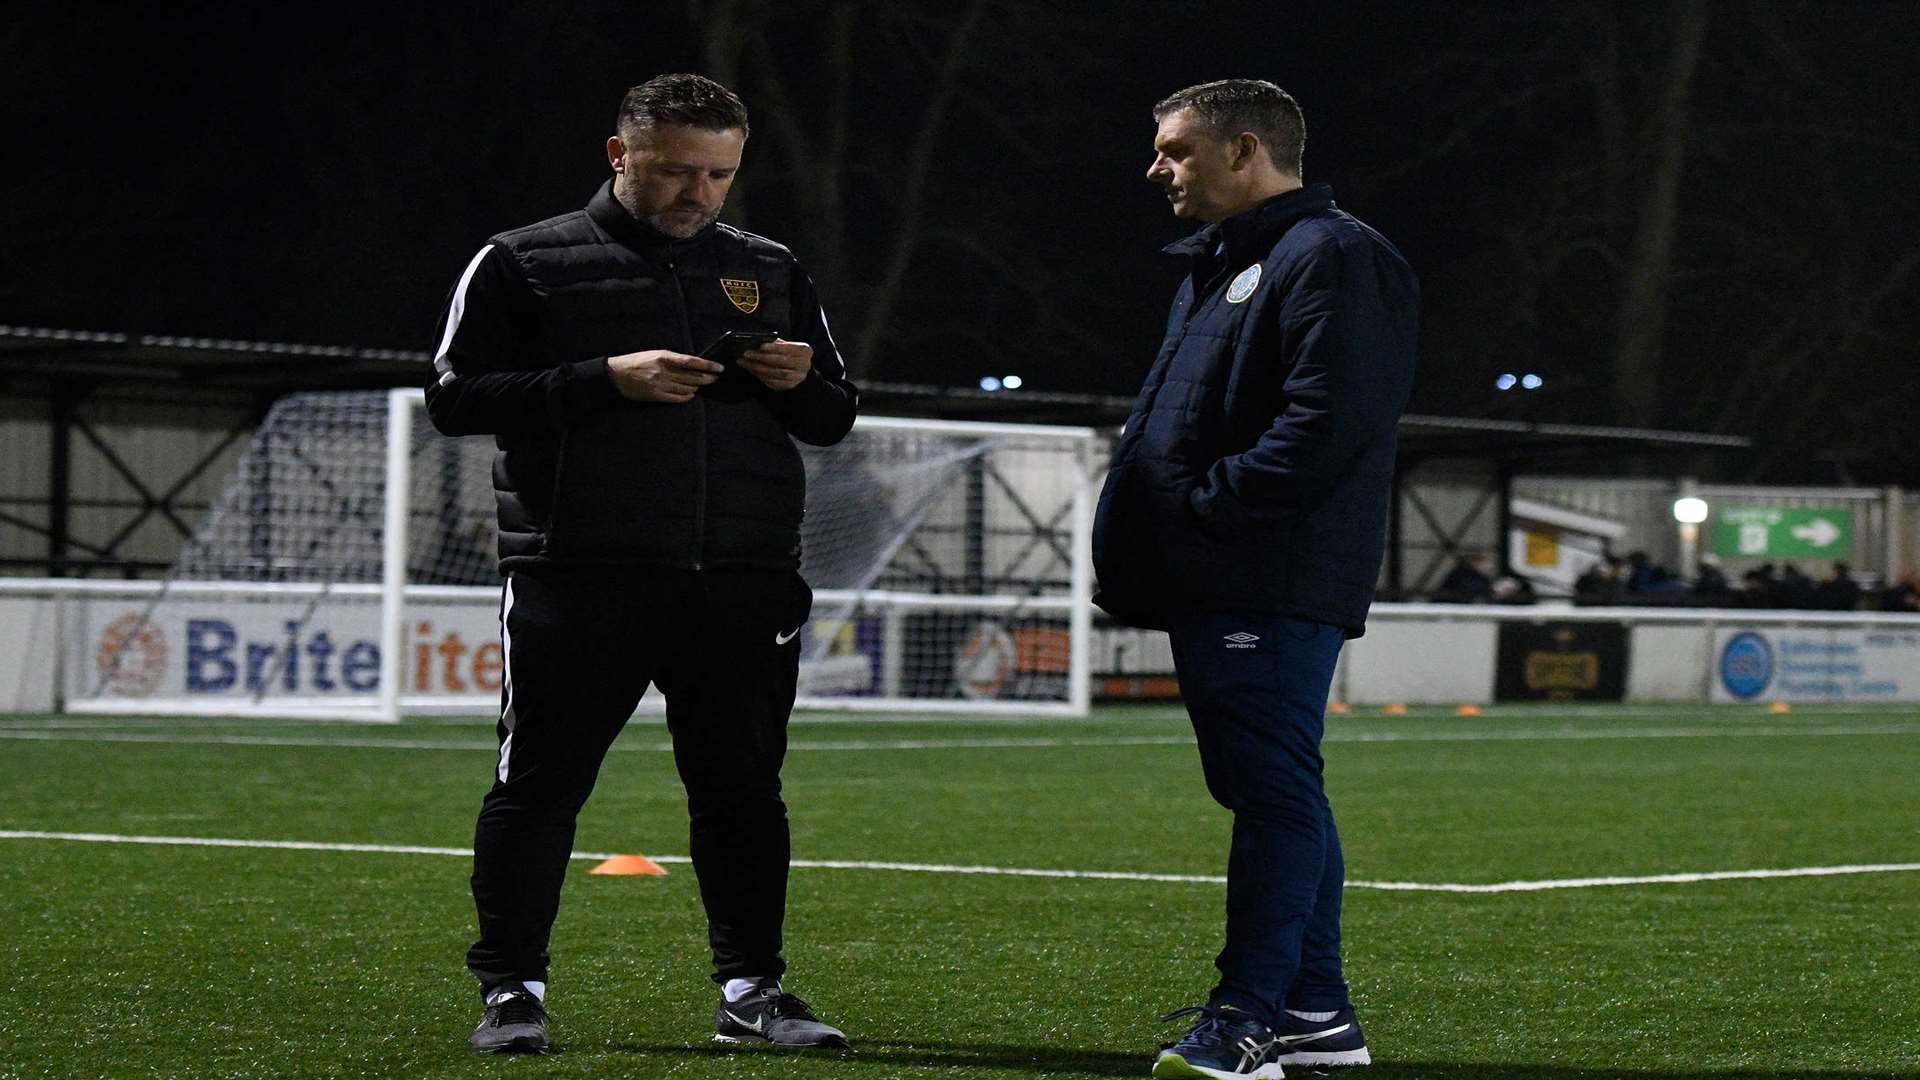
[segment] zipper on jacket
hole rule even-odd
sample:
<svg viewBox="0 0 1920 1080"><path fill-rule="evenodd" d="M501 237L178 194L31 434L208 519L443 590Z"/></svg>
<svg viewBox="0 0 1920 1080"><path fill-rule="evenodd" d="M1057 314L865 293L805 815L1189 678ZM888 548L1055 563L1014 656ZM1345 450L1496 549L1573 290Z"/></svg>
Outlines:
<svg viewBox="0 0 1920 1080"><path fill-rule="evenodd" d="M695 411L695 501L691 569L697 571L703 569L705 517L707 494L707 434L704 401L697 393L690 404ZM693 338L686 296L669 246L667 250L666 261L679 303L678 309L682 326L685 351L692 355L699 347Z"/></svg>

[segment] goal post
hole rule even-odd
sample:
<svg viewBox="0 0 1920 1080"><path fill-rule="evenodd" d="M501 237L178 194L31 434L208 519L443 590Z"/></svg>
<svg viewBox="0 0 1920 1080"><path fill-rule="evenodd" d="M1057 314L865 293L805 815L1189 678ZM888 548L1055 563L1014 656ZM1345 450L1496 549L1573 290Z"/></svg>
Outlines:
<svg viewBox="0 0 1920 1080"><path fill-rule="evenodd" d="M385 435L385 479L382 532L381 652L382 668L377 709L381 719L397 722L401 716L400 691L403 674L403 632L406 607L409 520L415 414L424 407L424 392L394 389L388 392Z"/></svg>
<svg viewBox="0 0 1920 1080"><path fill-rule="evenodd" d="M1087 714L1090 700L1093 484L1096 437L1090 428L871 417L862 417L846 440L831 448L803 448L809 475L802 571L815 590L814 613L803 637L800 705L848 709Z"/></svg>
<svg viewBox="0 0 1920 1080"><path fill-rule="evenodd" d="M226 488L165 579L77 593L63 599L60 694L66 712L262 716L387 721L422 713L492 714L506 673L499 640L491 438L442 437L430 427L419 390L293 394L278 401L251 440ZM1091 532L1097 439L1091 428L862 417L847 438L832 448L800 446L808 477L802 572L816 592L813 614L801 637L800 707L925 712L1085 715L1090 698Z"/></svg>

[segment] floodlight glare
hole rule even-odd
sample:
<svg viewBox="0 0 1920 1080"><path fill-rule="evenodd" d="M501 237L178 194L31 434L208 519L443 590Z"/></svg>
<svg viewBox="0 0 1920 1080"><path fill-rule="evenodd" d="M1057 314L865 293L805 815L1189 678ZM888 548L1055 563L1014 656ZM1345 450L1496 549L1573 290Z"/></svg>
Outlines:
<svg viewBox="0 0 1920 1080"><path fill-rule="evenodd" d="M1003 384L999 378L992 376L984 376L979 381L979 386L981 390L989 392L997 391L1001 389Z"/></svg>
<svg viewBox="0 0 1920 1080"><path fill-rule="evenodd" d="M1518 381L1515 375L1508 373L1503 373L1496 378L1495 385L1498 390L1505 391L1511 389Z"/></svg>
<svg viewBox="0 0 1920 1080"><path fill-rule="evenodd" d="M1002 381L1002 385L1007 389L1012 390L1016 390L1022 387L1023 383L1022 377L1018 375L1006 375Z"/></svg>
<svg viewBox="0 0 1920 1080"><path fill-rule="evenodd" d="M1542 377L1536 374L1529 373L1522 377L1520 381L1522 387L1527 390L1533 390L1538 389L1543 385L1544 381Z"/></svg>
<svg viewBox="0 0 1920 1080"><path fill-rule="evenodd" d="M1673 516L1678 523L1698 525L1708 518L1709 508L1705 500L1697 497L1689 496L1675 500L1672 507Z"/></svg>

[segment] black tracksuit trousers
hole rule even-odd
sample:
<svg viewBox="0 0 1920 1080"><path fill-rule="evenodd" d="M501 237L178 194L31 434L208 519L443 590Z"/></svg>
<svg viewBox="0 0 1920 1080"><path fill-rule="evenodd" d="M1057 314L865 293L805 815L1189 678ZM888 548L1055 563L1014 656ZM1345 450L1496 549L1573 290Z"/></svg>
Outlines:
<svg viewBox="0 0 1920 1080"><path fill-rule="evenodd" d="M708 920L716 980L783 974L782 935L790 845L780 780L787 725L796 690L800 627L811 608L811 592L796 572L751 570L643 571L600 568L514 571L503 588L502 635L506 662L495 781L478 814L472 883L481 937L468 952L468 966L485 988L510 980L546 980L549 938L574 840L576 818L592 789L606 753L651 682L664 694L676 764L686 792L690 819L690 853Z"/></svg>

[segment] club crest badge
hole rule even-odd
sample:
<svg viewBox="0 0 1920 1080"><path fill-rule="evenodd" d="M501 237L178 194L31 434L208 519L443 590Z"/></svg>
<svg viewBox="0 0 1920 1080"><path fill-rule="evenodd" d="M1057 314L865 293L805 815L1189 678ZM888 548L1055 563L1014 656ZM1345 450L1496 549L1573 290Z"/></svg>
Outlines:
<svg viewBox="0 0 1920 1080"><path fill-rule="evenodd" d="M1261 277L1261 266L1257 263L1248 267L1233 280L1226 293L1227 303L1238 304L1248 299L1255 292Z"/></svg>
<svg viewBox="0 0 1920 1080"><path fill-rule="evenodd" d="M750 314L756 311L760 303L760 291L758 281L751 280L720 278L720 282L727 297L741 312Z"/></svg>

